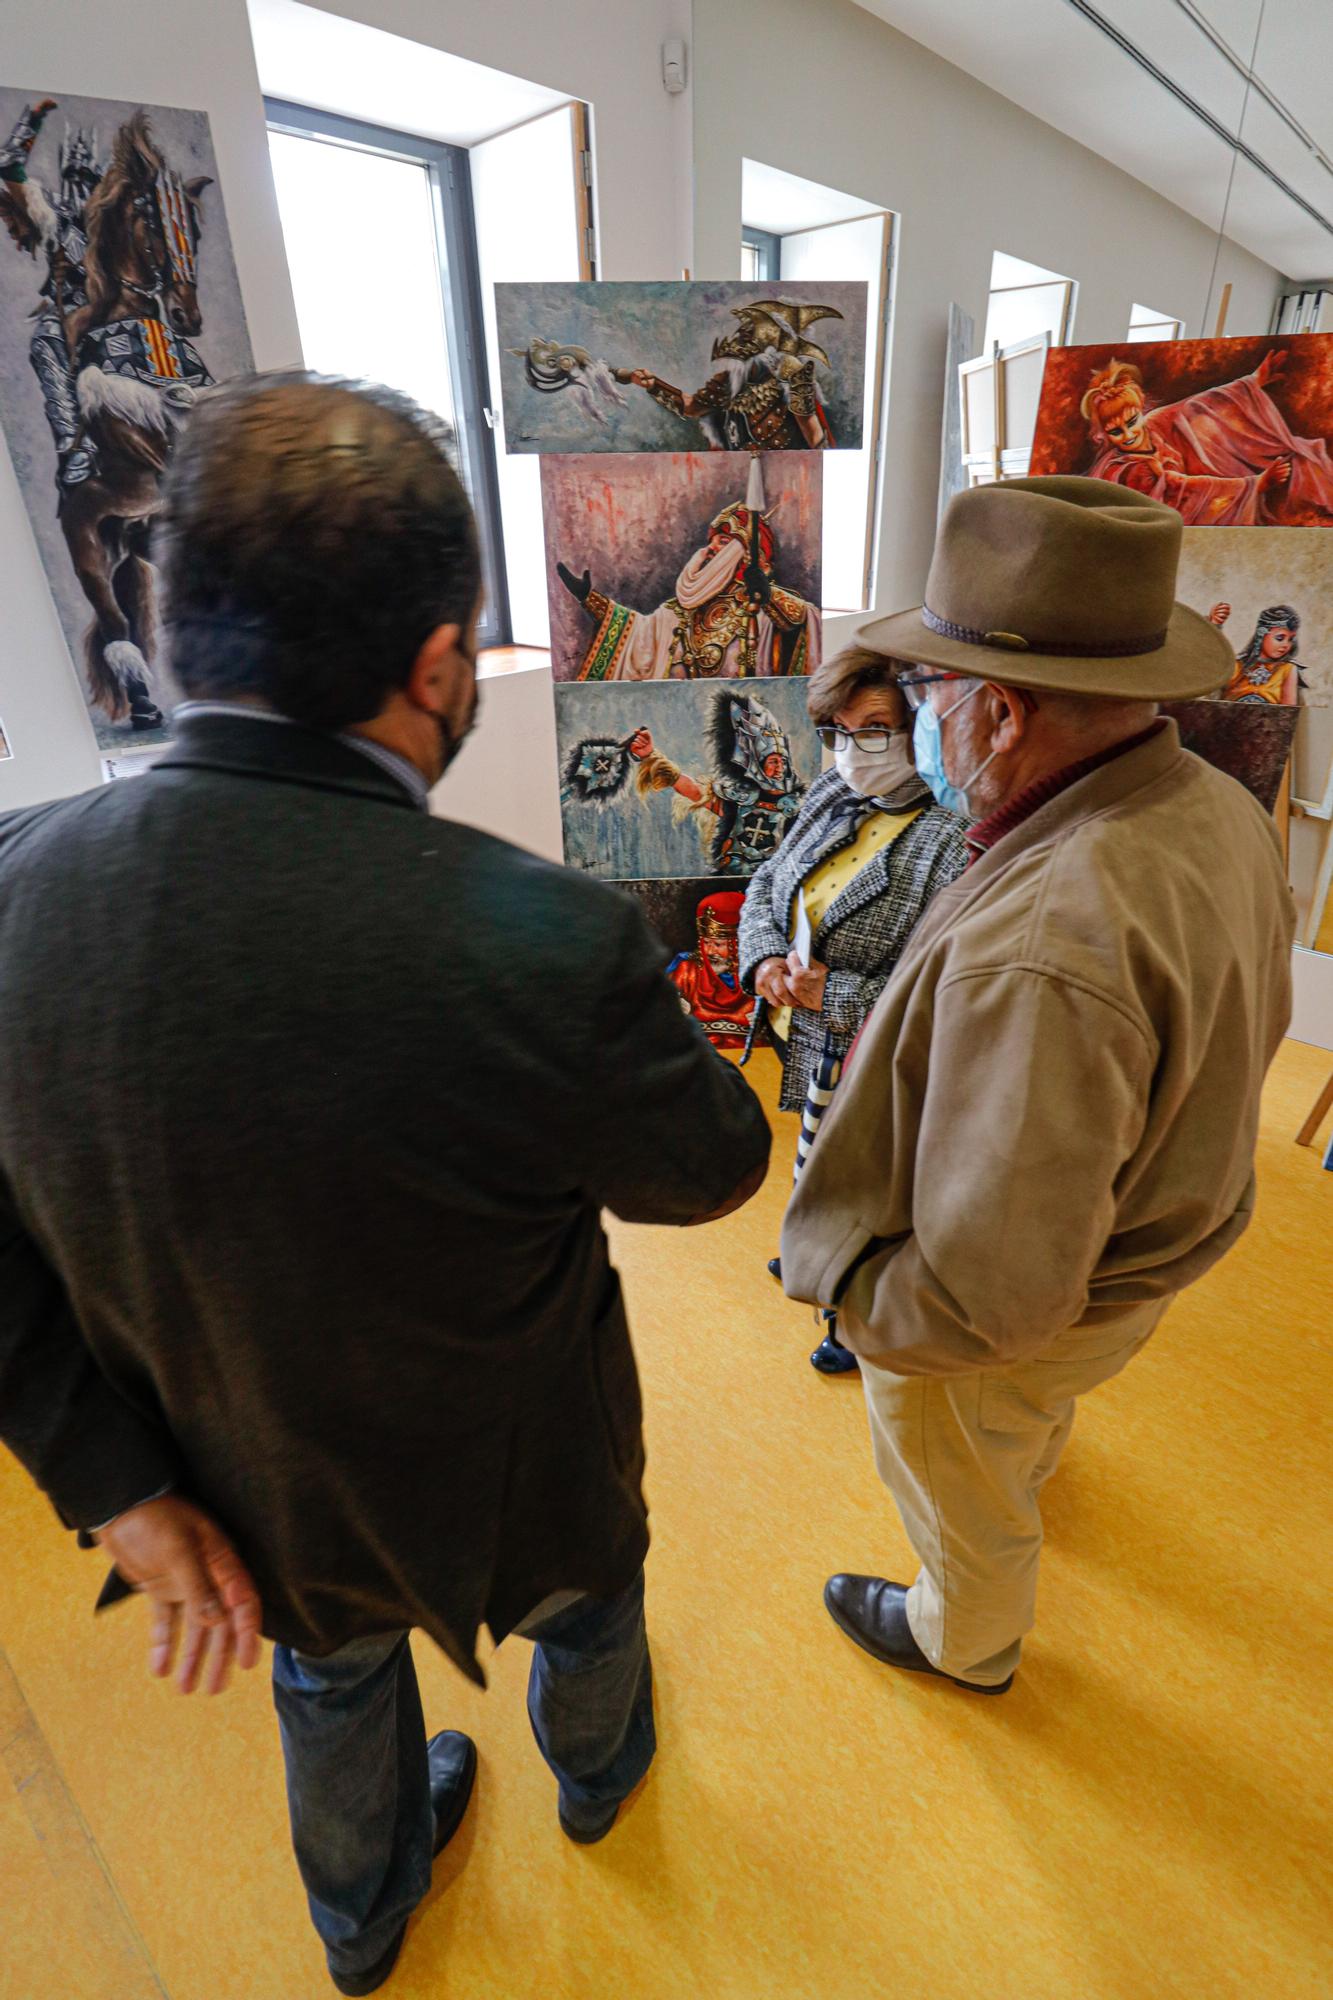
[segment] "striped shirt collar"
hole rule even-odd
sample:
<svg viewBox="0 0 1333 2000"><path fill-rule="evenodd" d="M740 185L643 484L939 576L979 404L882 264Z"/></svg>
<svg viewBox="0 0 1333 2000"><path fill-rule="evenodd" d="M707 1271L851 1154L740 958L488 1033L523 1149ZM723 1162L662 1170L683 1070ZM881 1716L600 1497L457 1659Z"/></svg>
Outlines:
<svg viewBox="0 0 1333 2000"><path fill-rule="evenodd" d="M406 790L420 810L428 811L429 785L420 770L406 758L376 742L350 731L330 732L332 739L370 760ZM295 720L273 710L232 702L199 700L185 702L174 709L173 720L186 720L205 717L240 718L291 727L300 725Z"/></svg>

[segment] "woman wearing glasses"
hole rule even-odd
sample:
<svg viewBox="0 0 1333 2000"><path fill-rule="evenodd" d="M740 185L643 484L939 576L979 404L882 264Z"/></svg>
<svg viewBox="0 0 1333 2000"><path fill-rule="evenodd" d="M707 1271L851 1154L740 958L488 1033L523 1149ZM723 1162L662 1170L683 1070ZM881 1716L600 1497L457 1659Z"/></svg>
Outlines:
<svg viewBox="0 0 1333 2000"><path fill-rule="evenodd" d="M796 1163L798 1173L847 1051L891 973L912 931L935 893L961 873L967 858L962 820L936 803L913 762L910 717L896 678L910 667L854 645L826 661L809 679L807 703L821 740L834 754L834 765L815 782L776 854L761 866L748 885L739 931L741 984L767 1004L755 1017L765 1019L783 1064L780 1108L805 1112ZM839 1340L831 1317L811 1362L823 1374L850 1373L859 1365Z"/></svg>

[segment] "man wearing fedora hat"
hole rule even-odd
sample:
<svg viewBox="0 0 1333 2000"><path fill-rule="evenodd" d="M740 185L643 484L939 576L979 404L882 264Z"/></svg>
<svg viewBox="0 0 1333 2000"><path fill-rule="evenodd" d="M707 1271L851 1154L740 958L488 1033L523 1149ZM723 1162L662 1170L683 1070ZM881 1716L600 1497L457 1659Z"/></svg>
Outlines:
<svg viewBox="0 0 1333 2000"><path fill-rule="evenodd" d="M976 489L955 498L943 522L922 607L867 624L861 642L914 664L899 684L914 707L917 766L939 798L970 819L968 869L931 904L863 1031L797 1187L783 1228L780 1268L790 1296L839 1308L841 1338L860 1355L878 1469L894 1495L921 1568L911 1587L876 1577L834 1575L824 1600L838 1626L881 1661L994 1694L1008 1689L1033 1617L1042 1533L1038 1496L1070 1433L1077 1396L1117 1373L1147 1340L1176 1293L1210 1269L1247 1227L1261 1083L1289 1019L1292 907L1274 827L1243 788L1187 752L1155 703L1205 694L1227 680L1234 662L1215 628L1173 599L1182 525L1174 511L1103 481L1050 476Z"/></svg>

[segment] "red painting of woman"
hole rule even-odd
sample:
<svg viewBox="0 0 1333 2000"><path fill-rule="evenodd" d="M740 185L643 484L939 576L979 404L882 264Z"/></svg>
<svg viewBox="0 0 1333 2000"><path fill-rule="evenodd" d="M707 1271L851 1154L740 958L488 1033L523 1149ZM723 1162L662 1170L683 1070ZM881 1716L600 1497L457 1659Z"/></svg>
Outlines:
<svg viewBox="0 0 1333 2000"><path fill-rule="evenodd" d="M1267 352L1250 375L1195 392L1173 403L1150 407L1139 368L1117 358L1093 375L1079 407L1091 430L1095 455L1088 474L1131 487L1176 509L1190 525L1245 526L1275 522L1288 501L1306 518L1322 516L1333 521L1333 464L1326 441L1295 436L1267 389L1287 364L1285 348Z"/></svg>

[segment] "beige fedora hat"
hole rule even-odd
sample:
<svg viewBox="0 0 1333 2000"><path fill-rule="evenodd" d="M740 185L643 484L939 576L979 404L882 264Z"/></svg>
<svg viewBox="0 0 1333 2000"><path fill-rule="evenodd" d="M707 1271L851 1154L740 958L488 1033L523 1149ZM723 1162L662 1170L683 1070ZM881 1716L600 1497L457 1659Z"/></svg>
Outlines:
<svg viewBox="0 0 1333 2000"><path fill-rule="evenodd" d="M1176 511L1109 482L1072 475L1014 480L970 489L953 498L940 525L923 606L870 620L856 633L857 642L889 656L1007 685L1129 699L1182 700L1216 690L1235 670L1231 648L1221 632L1196 612L1174 601L1183 523Z"/></svg>

